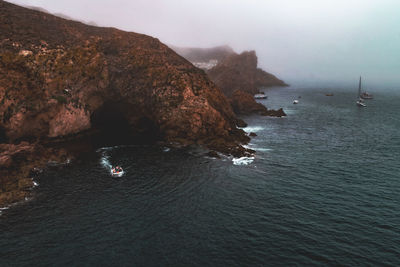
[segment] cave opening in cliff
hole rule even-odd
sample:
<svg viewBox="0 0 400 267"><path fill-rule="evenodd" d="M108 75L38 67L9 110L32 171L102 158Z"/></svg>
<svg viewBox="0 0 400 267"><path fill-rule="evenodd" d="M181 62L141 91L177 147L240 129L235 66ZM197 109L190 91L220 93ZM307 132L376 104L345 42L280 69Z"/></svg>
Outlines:
<svg viewBox="0 0 400 267"><path fill-rule="evenodd" d="M160 139L159 129L152 120L139 112L132 112L132 106L114 102L107 102L98 109L93 112L91 116L91 125L96 134L93 140L96 144L101 145L139 144L149 144L154 143Z"/></svg>
<svg viewBox="0 0 400 267"><path fill-rule="evenodd" d="M5 131L4 127L0 126L0 143L7 143L8 140L7 139L6 131Z"/></svg>

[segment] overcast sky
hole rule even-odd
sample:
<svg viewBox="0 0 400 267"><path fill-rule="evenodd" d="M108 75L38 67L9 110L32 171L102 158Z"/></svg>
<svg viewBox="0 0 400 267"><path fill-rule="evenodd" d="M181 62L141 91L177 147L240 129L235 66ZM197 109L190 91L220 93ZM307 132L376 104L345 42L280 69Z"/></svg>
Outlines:
<svg viewBox="0 0 400 267"><path fill-rule="evenodd" d="M42 7L53 13L61 13L80 20L93 21L102 26L112 26L125 30L143 33L159 38L163 43L192 47L207 47L228 44L237 52L249 49L256 50L259 60L259 65L266 70L291 83L322 81L328 85L332 82L347 84L356 84L360 73L367 84L394 86L400 85L400 0L394 0L178 0L9 0L14 3Z"/></svg>

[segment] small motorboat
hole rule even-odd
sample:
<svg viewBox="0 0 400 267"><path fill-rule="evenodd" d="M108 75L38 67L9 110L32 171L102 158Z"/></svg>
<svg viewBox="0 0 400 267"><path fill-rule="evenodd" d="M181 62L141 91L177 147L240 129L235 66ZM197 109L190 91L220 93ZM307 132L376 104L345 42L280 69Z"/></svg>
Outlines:
<svg viewBox="0 0 400 267"><path fill-rule="evenodd" d="M333 96L333 93L328 93L326 94L324 95L326 96Z"/></svg>
<svg viewBox="0 0 400 267"><path fill-rule="evenodd" d="M255 94L254 97L256 99L267 99L267 95L266 95L263 93L257 93L259 94Z"/></svg>
<svg viewBox="0 0 400 267"><path fill-rule="evenodd" d="M111 169L111 176L114 177L122 177L124 174L124 172L122 168L118 166Z"/></svg>
<svg viewBox="0 0 400 267"><path fill-rule="evenodd" d="M293 104L298 104L299 102L296 98L293 102Z"/></svg>

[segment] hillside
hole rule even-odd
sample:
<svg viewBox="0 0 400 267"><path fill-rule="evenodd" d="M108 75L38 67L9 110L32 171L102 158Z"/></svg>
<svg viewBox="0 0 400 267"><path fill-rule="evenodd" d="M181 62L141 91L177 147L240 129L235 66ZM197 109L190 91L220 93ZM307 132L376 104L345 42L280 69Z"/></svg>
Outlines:
<svg viewBox="0 0 400 267"><path fill-rule="evenodd" d="M255 51L246 51L239 54L232 54L221 61L213 68L206 72L209 76L221 89L225 95L229 97L237 90L245 91L251 94L256 94L261 87L282 86L287 86L284 82L273 75L257 67L258 61Z"/></svg>
<svg viewBox="0 0 400 267"><path fill-rule="evenodd" d="M102 28L60 18L46 13L17 6L0 0L0 143L16 144L23 140L29 142L23 146L29 155L36 154L27 148L34 143L34 149L49 142L72 140L82 133L87 135L103 133L110 139L122 142L138 139L148 142L161 141L172 144L199 144L218 151L239 156L245 154L247 150L239 145L249 140L243 131L236 128L238 122L227 99L202 70L195 68L192 64L156 39L146 35L123 31L113 28ZM13 165L14 155L19 154L6 151L11 145L0 146L0 176L2 176L0 192L18 191L20 177L9 173L9 166L20 168L26 162L19 157L18 165ZM46 154L37 152L36 157Z"/></svg>

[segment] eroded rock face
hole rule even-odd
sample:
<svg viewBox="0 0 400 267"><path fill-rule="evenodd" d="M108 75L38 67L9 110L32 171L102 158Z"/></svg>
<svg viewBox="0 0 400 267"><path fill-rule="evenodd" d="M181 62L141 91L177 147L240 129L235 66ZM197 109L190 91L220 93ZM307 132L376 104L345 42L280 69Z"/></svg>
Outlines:
<svg viewBox="0 0 400 267"><path fill-rule="evenodd" d="M92 134L98 132L125 133L124 138L133 139L140 135L173 143L186 144L199 144L224 153L239 156L254 152L241 146L250 140L236 125L245 123L236 118L227 99L202 70L198 69L156 39L145 35L108 28L95 27L59 18L49 14L20 7L0 0L0 206L24 199L32 186L31 171L34 167L45 166L49 160L61 162L70 155L64 151L61 143L55 148L48 148L45 144L74 139L77 135Z"/></svg>
<svg viewBox="0 0 400 267"><path fill-rule="evenodd" d="M247 115L255 113L260 114L267 112L267 108L263 105L259 103L257 103L252 95L246 92L240 90L236 90L232 95L230 99L231 104L233 109L236 114L243 115Z"/></svg>
<svg viewBox="0 0 400 267"><path fill-rule="evenodd" d="M246 51L240 54L232 54L223 60L216 66L207 72L210 77L222 91L226 96L231 97L235 91L240 90L254 95L258 92L260 87L281 86L288 86L283 81L257 67L257 57L255 51Z"/></svg>
<svg viewBox="0 0 400 267"><path fill-rule="evenodd" d="M269 109L260 103L256 102L253 96L246 92L240 90L236 90L233 94L230 99L231 104L233 109L235 113L241 115L258 114L264 116L281 117L286 115L282 108L277 110Z"/></svg>
<svg viewBox="0 0 400 267"><path fill-rule="evenodd" d="M143 118L150 120L163 139L173 142L199 143L210 144L210 139L225 139L229 147L236 147L243 139L244 134L236 129L236 119L228 102L203 71L196 68L156 39L145 35L125 32L111 28L100 28L62 19L42 12L27 9L0 1L0 108L0 125L8 140L14 140L55 138L75 134L93 127L92 114L111 102L120 104L120 111L133 131Z"/></svg>
<svg viewBox="0 0 400 267"><path fill-rule="evenodd" d="M48 161L65 162L68 157L67 153L61 149L44 148L43 146L36 144L31 144L27 142L22 142L16 145L14 144L0 144L0 207L20 201L29 196L31 190L34 184L31 171L36 167L44 167Z"/></svg>

